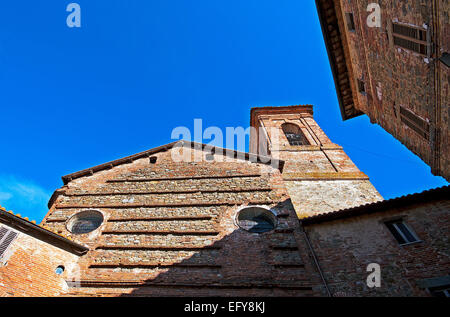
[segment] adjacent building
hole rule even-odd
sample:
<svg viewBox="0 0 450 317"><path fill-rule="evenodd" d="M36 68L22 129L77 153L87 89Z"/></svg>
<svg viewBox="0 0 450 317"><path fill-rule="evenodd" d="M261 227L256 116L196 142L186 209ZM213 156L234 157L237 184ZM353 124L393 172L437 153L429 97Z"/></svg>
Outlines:
<svg viewBox="0 0 450 317"><path fill-rule="evenodd" d="M317 7L336 87L337 94L343 121L364 114L368 115L372 123L377 123L430 166L432 173L450 179L449 158L449 80L450 24L449 20L450 2L440 0L403 0L382 1L372 0L316 0Z"/></svg>
<svg viewBox="0 0 450 317"><path fill-rule="evenodd" d="M302 225L310 241L324 278L324 282L332 296L340 297L349 296L426 296L450 297L450 277L449 273L450 259L450 202L448 198L450 194L450 187L447 186L419 193L315 216L303 220ZM369 287L373 281L371 277L376 273L380 274L379 286Z"/></svg>

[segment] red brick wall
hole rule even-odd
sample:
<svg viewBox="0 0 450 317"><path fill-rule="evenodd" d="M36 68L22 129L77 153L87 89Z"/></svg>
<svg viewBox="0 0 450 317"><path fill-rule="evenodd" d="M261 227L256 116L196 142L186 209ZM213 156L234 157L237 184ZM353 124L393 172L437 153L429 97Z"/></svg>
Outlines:
<svg viewBox="0 0 450 317"><path fill-rule="evenodd" d="M418 288L417 281L424 279L447 276L450 268L449 254L450 250L450 219L449 214L450 204L448 200L420 204L393 210L305 226L325 277L334 296L429 296L428 291ZM398 217L402 217L407 224L417 235L422 242L400 246L387 228L384 222ZM381 268L381 288L367 288L366 280L370 272L366 272L367 265L371 263L378 263Z"/></svg>
<svg viewBox="0 0 450 317"><path fill-rule="evenodd" d="M0 297L5 296L31 296L35 297L48 296L57 296L68 288L64 278L74 270L78 257L72 254L20 232L18 236L10 246L4 256L0 260ZM61 275L57 275L54 270L61 265L65 266L65 272ZM5 225L0 223L0 226L10 228Z"/></svg>

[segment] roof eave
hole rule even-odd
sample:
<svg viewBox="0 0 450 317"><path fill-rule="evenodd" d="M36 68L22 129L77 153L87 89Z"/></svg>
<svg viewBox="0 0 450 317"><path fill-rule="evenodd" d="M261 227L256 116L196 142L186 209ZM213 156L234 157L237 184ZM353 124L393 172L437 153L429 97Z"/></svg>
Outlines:
<svg viewBox="0 0 450 317"><path fill-rule="evenodd" d="M61 236L44 228L25 219L20 218L20 217L2 210L0 210L0 220L7 225L15 229L40 240L71 253L80 256L85 254L89 249L86 247Z"/></svg>
<svg viewBox="0 0 450 317"><path fill-rule="evenodd" d="M334 57L331 50L330 45L330 38L324 21L322 16L321 7L319 1L321 0L315 0L316 4L316 7L319 19L324 40L328 58L330 65L335 86L337 96L341 114L342 120L345 121L352 118L357 117L363 114L363 113L359 111L354 108L354 114L350 115L346 113L340 86L339 84L337 72L337 67L334 61Z"/></svg>

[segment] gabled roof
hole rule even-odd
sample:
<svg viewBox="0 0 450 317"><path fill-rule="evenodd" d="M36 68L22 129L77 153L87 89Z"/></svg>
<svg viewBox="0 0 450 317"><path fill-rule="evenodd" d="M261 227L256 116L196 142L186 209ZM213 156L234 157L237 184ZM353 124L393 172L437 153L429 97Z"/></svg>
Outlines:
<svg viewBox="0 0 450 317"><path fill-rule="evenodd" d="M33 237L55 246L56 247L77 255L82 255L86 253L89 249L86 247L70 240L69 238L50 230L48 227L37 225L35 221L29 221L28 218L22 218L20 214L15 214L11 211L6 211L6 209L0 206L0 223L5 223L6 225Z"/></svg>
<svg viewBox="0 0 450 317"><path fill-rule="evenodd" d="M273 164L278 167L281 171L284 165L284 161L276 159L266 156L249 153L246 153L228 149L213 146L195 142L181 140L183 141L177 141L161 146L150 149L136 154L112 161L86 169L63 176L62 178L64 185L68 184L71 180L82 177L92 175L97 172L108 169L123 164L130 163L138 159L148 157L159 152L167 151L175 146L180 146L189 147L194 149L203 150L207 147L209 152L220 152L225 154L223 155L231 155L234 157L243 158L252 162L270 165Z"/></svg>
<svg viewBox="0 0 450 317"><path fill-rule="evenodd" d="M383 211L394 208L398 208L405 207L409 205L433 201L436 200L448 200L450 196L450 185L428 190L422 192L399 197L394 199L384 200L378 202L362 205L355 207L317 215L301 219L301 223L304 225L314 224L324 222L351 217Z"/></svg>
<svg viewBox="0 0 450 317"><path fill-rule="evenodd" d="M335 0L316 0L316 5L330 63L334 80L341 113L343 120L345 120L364 114L355 108L352 89L350 84L351 78L351 70L348 68L344 48L345 35L343 30L339 27L338 18L335 6Z"/></svg>

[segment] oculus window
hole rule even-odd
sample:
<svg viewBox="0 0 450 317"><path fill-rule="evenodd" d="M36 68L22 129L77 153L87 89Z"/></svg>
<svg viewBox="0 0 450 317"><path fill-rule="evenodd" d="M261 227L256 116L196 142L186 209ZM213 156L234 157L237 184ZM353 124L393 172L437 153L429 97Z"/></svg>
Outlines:
<svg viewBox="0 0 450 317"><path fill-rule="evenodd" d="M72 216L69 220L67 224L67 228L71 233L76 234L84 234L89 233L97 229L103 222L103 216L101 212L94 210L86 210L78 213Z"/></svg>
<svg viewBox="0 0 450 317"><path fill-rule="evenodd" d="M271 211L264 208L258 207L249 207L241 210L237 217L237 222L240 228L252 233L262 233L270 231L276 228L277 220L275 216Z"/></svg>

